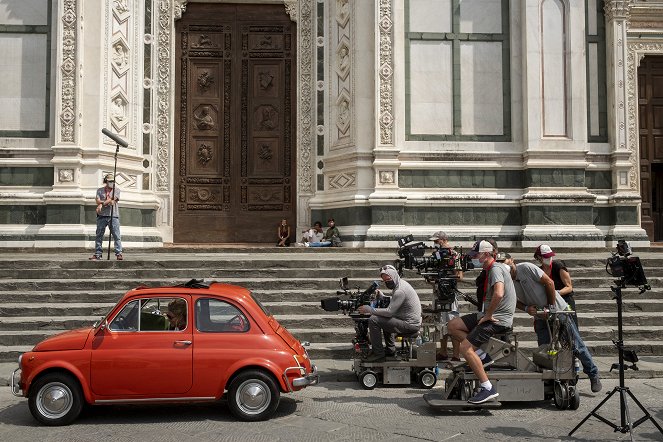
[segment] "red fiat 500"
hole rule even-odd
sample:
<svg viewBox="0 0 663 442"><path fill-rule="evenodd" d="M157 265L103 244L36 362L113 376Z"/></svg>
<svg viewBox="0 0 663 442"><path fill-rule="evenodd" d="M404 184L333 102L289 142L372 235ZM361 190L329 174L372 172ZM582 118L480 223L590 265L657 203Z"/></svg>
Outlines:
<svg viewBox="0 0 663 442"><path fill-rule="evenodd" d="M240 419L251 421L268 419L279 404L280 393L296 391L318 382L317 368L311 362L304 347L264 309L248 290L241 287L219 283L204 283L194 280L181 286L152 288L139 288L129 291L104 319L90 328L69 331L47 339L19 357L19 368L12 373L11 384L13 394L28 397L30 411L37 420L46 425L67 425L77 418L85 402L92 405L126 403L190 402L218 401L225 394L230 410Z"/></svg>

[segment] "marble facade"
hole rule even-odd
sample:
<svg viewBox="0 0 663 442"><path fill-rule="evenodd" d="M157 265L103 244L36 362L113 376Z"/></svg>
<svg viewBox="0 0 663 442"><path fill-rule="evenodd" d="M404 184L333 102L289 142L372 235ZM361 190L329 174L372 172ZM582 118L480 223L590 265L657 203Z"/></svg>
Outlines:
<svg viewBox="0 0 663 442"><path fill-rule="evenodd" d="M638 149L637 64L645 54L663 54L663 1L581 0L235 0L239 3L282 4L298 28L297 159L297 230L333 215L348 245L393 246L395 237L411 233L421 239L442 228L464 245L489 234L507 245L534 245L546 240L558 245L609 246L618 238L629 238L636 246L649 243L640 223ZM175 23L194 0L124 0L107 2L73 0L25 0L15 9L0 5L0 48L6 48L7 79L0 87L0 247L91 247L94 234L94 190L113 167L115 145L99 131L105 127L130 142L118 155L118 185L123 189L123 242L130 247L158 247L173 241L173 152ZM217 4L226 0L195 0ZM595 13L604 2L604 13Z"/></svg>

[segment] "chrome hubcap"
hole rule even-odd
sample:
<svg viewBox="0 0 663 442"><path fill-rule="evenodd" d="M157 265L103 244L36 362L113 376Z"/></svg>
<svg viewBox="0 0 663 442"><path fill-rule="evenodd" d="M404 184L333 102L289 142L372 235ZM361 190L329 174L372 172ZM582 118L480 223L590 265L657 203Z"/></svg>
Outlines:
<svg viewBox="0 0 663 442"><path fill-rule="evenodd" d="M254 415L261 413L267 409L271 401L271 392L268 386L263 382L259 380L247 380L240 385L236 394L236 401L239 407L244 413Z"/></svg>
<svg viewBox="0 0 663 442"><path fill-rule="evenodd" d="M73 403L73 396L71 391L67 385L57 382L59 383L51 383L47 384L39 391L36 403L39 413L50 419L57 419L63 417L71 410Z"/></svg>

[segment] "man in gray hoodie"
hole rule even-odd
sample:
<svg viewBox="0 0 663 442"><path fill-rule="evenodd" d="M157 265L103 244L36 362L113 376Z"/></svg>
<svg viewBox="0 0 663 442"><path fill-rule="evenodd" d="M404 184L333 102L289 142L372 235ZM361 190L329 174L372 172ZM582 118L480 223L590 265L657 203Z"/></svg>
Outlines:
<svg viewBox="0 0 663 442"><path fill-rule="evenodd" d="M405 334L412 334L418 332L422 323L421 312L421 302L416 292L410 284L399 276L397 271L392 265L385 265L380 270L380 275L387 288L392 290L390 305L386 308L376 308L365 305L359 307L359 313L371 315L368 321L369 335L372 346L372 350L365 359L366 362L378 362L384 360L386 354L395 354L395 348L394 333ZM384 334L385 345L382 344L382 334Z"/></svg>

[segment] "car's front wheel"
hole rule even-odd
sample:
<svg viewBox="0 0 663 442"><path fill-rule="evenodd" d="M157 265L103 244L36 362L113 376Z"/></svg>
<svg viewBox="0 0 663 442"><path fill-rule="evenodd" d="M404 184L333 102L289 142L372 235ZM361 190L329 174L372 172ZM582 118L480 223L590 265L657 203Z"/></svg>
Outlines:
<svg viewBox="0 0 663 442"><path fill-rule="evenodd" d="M64 373L50 373L39 378L31 385L28 401L30 411L35 418L44 425L53 426L67 425L74 421L80 414L83 406L83 399L80 387L76 379L71 375Z"/></svg>
<svg viewBox="0 0 663 442"><path fill-rule="evenodd" d="M250 370L241 373L233 379L228 389L228 393L227 398L229 407L232 413L239 418L246 421L258 421L268 419L275 411L278 406L280 398L280 392L278 387L272 377L265 373L257 370Z"/></svg>

